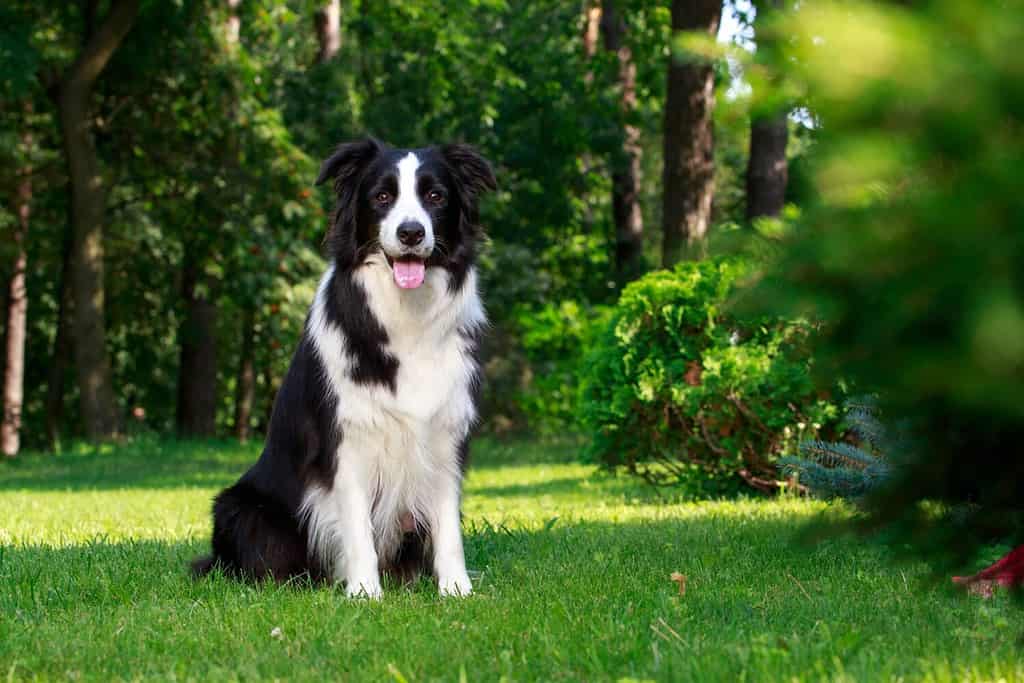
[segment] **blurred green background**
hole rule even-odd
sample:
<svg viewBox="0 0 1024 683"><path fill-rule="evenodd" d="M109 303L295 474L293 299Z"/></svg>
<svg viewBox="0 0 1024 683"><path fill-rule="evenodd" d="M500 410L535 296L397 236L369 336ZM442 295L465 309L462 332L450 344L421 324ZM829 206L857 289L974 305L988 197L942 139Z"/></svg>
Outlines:
<svg viewBox="0 0 1024 683"><path fill-rule="evenodd" d="M7 2L1 11L3 191L1 270L9 280L17 250L11 237L24 231L28 304L23 442L35 449L80 436L101 437L113 431L259 434L296 341L317 278L324 267L321 246L332 196L311 186L319 164L339 142L370 134L400 147L462 140L477 145L496 167L502 189L483 209L490 241L483 258L486 302L495 327L488 356L488 425L499 430L561 428L571 419L572 381L556 368L560 359L582 351L561 330L587 325L601 305L613 304L622 285L662 263L662 132L672 31L669 4L650 2L341 2L233 0L98 2ZM731 100L716 122L715 202L701 219L722 226L743 223L748 130L743 89L724 62L716 63L711 79L717 97ZM75 222L74 177L65 147L67 124L85 130L94 158L98 210ZM727 40L749 34L754 11L748 2L739 15L732 6L700 8L708 31ZM98 326L76 331L71 310L90 297L75 286L76 271L104 268L92 290L103 293ZM99 44L111 53L79 102L75 67ZM20 227L18 191L26 187L27 231ZM799 154L809 128L791 121ZM102 254L75 244L93 234ZM104 344L80 358L76 346ZM62 114L72 111L80 120L62 125ZM114 403L86 415L96 400ZM106 34L122 28L120 41Z"/></svg>

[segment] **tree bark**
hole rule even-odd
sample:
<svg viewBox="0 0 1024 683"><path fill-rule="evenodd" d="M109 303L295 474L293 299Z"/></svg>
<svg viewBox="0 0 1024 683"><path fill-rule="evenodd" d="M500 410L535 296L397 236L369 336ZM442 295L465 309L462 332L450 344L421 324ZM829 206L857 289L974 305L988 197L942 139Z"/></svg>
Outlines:
<svg viewBox="0 0 1024 683"><path fill-rule="evenodd" d="M751 123L751 136L746 181L746 216L749 221L759 217L780 215L785 203L785 196L788 179L788 164L786 154L788 139L788 120L786 112L754 118Z"/></svg>
<svg viewBox="0 0 1024 683"><path fill-rule="evenodd" d="M217 323L219 315L216 294L219 284L217 278L207 275L205 266L215 257L216 243L201 239L186 239L184 245L184 260L182 268L182 296L186 315L179 330L179 358L176 424L179 437L207 437L216 434L216 419L218 386L217 365L218 346ZM224 53L229 61L236 56L240 45L241 19L239 12L242 0L225 0L226 15L220 28ZM221 143L222 151L221 161L226 168L236 165L238 160L238 140L229 129ZM236 117L238 92L237 83L223 92L227 118L231 120ZM210 213L211 220L218 215L219 207L213 207Z"/></svg>
<svg viewBox="0 0 1024 683"><path fill-rule="evenodd" d="M589 98L594 81L594 73L590 63L597 51L600 37L600 23L603 12L601 0L582 0L582 32L581 37L584 61L586 65L583 77L585 96ZM588 177L596 168L595 157L585 148L579 155L580 172L577 185L574 189L579 195L582 205L582 230L587 234L591 233L594 222L594 203L588 189Z"/></svg>
<svg viewBox="0 0 1024 683"><path fill-rule="evenodd" d="M341 48L341 32L340 25L341 7L340 0L327 0L314 14L314 24L316 31L319 48L316 58L316 64L322 64L334 58Z"/></svg>
<svg viewBox="0 0 1024 683"><path fill-rule="evenodd" d="M67 219L61 246L62 259L58 287L57 327L48 369L45 411L47 441L52 450L59 449L61 427L64 418L65 400L65 381L73 350L71 344L71 331L73 311L73 299L71 281L72 256L74 241L73 212L70 202L67 206ZM98 0L85 0L83 4L83 19L84 25L81 44L84 48L95 33L98 10Z"/></svg>
<svg viewBox="0 0 1024 683"><path fill-rule="evenodd" d="M46 406L46 420L47 438L52 449L59 445L60 429L64 414L65 380L68 365L73 351L71 347L71 322L73 315L73 301L71 283L71 260L73 240L70 211L63 241L57 317L57 329L48 370L48 376Z"/></svg>
<svg viewBox="0 0 1024 683"><path fill-rule="evenodd" d="M118 433L119 423L112 382L110 360L106 349L103 229L105 194L98 160L90 128L90 100L96 80L130 29L138 13L139 0L112 0L110 10L61 80L56 98L65 155L71 186L71 205L73 236L71 267L72 288L75 299L75 313L72 325L72 339L81 400L81 409L86 435L93 440L110 439Z"/></svg>
<svg viewBox="0 0 1024 683"><path fill-rule="evenodd" d="M277 392L280 386L280 380L275 377L270 362L261 367L259 374L260 380L265 390L265 402L258 417L257 426L258 430L265 433L269 427L273 414L273 410Z"/></svg>
<svg viewBox="0 0 1024 683"><path fill-rule="evenodd" d="M216 430L217 386L217 355L216 332L218 309L211 296L198 264L191 260L186 251L186 262L183 269L182 284L182 294L185 305L185 318L179 332L180 353L178 389L176 415L178 435L189 437L214 435Z"/></svg>
<svg viewBox="0 0 1024 683"><path fill-rule="evenodd" d="M612 195L613 217L616 231L615 264L620 280L624 281L642 270L643 244L643 220L639 194L642 150L640 142L640 128L628 122L637 107L636 83L637 71L630 48L625 42L626 22L611 0L604 0L604 11L600 24L606 50L617 55L619 66L620 109L624 120L622 131L622 151L618 158L612 159Z"/></svg>
<svg viewBox="0 0 1024 683"><path fill-rule="evenodd" d="M786 153L788 141L788 113L785 109L770 104L767 108L763 106L752 112L750 145L746 178L746 217L748 221L763 216L779 216L784 206L786 189L788 181L788 163ZM770 60L776 49L776 39L767 31L759 31L772 12L783 9L785 0L762 0L756 5L755 32L758 57ZM769 87L775 86L769 80Z"/></svg>
<svg viewBox="0 0 1024 683"><path fill-rule="evenodd" d="M663 265L670 266L684 258L699 258L703 255L705 238L710 224L714 187L714 151L713 136L714 78L712 65L701 59L692 58L685 61L671 59L668 67L664 127L663 216ZM722 0L672 0L672 31L703 32L713 37L717 34L722 10Z"/></svg>
<svg viewBox="0 0 1024 683"><path fill-rule="evenodd" d="M587 0L584 5L584 21L582 37L584 56L588 61L593 58L596 53L601 27L601 22L603 14L603 8L600 0ZM593 78L593 73L588 69L584 77L588 84Z"/></svg>
<svg viewBox="0 0 1024 683"><path fill-rule="evenodd" d="M250 437L252 412L255 394L256 378L254 354L255 348L255 314L253 309L247 309L243 318L241 355L236 385L236 392L234 426L235 436L244 443Z"/></svg>
<svg viewBox="0 0 1024 683"><path fill-rule="evenodd" d="M12 271L8 286L8 302L3 392L3 412L0 424L0 450L7 457L17 456L20 446L20 433L24 391L24 369L27 309L26 269L27 263L26 243L28 234L32 196L31 167L27 164L22 170L23 177L16 190L15 209L17 220L13 234L15 257ZM22 137L26 154L31 146L31 135L26 132ZM26 105L26 113L31 112L30 105Z"/></svg>
<svg viewBox="0 0 1024 683"><path fill-rule="evenodd" d="M226 4L228 9L228 13L224 28L224 40L229 52L236 48L240 41L241 18L238 12L242 0L226 0Z"/></svg>

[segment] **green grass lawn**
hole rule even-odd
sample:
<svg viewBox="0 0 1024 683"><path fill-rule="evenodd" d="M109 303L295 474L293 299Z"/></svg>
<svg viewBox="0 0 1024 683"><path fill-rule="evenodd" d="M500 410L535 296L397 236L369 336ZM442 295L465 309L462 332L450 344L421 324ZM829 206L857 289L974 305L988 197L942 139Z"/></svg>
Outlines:
<svg viewBox="0 0 1024 683"><path fill-rule="evenodd" d="M388 590L382 602L348 601L340 590L296 585L244 585L218 577L194 583L186 574L187 562L208 547L210 498L258 455L258 445L143 442L56 457L31 455L0 467L0 679L41 679L346 680L725 680L1024 680L1024 654L1016 643L1022 627L1021 612L1004 594L988 601L958 595L929 579L924 567L888 563L879 549L858 539L835 539L810 548L797 541L802 524L824 508L822 503L795 500L661 503L644 487L573 462L572 446L478 441L464 499L468 565L477 572L475 596L441 600L430 582ZM689 577L684 597L669 577L675 570Z"/></svg>

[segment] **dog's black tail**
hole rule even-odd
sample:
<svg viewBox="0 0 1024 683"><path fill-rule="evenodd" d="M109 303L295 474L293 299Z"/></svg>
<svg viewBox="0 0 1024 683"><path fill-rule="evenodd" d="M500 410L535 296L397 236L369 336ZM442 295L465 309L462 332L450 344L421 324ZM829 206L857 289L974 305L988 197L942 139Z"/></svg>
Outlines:
<svg viewBox="0 0 1024 683"><path fill-rule="evenodd" d="M197 557L191 564L191 571L194 579L198 579L204 577L212 571L216 564L216 559L211 555Z"/></svg>

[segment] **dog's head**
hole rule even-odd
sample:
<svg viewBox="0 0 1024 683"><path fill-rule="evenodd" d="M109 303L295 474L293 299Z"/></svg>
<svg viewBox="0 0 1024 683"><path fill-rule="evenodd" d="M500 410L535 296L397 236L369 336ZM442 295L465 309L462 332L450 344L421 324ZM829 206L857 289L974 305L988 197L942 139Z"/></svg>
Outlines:
<svg viewBox="0 0 1024 683"><path fill-rule="evenodd" d="M417 288L423 283L427 267L446 268L453 276L453 285L459 285L475 255L476 242L479 235L478 200L485 191L497 189L494 175L488 162L469 145L453 144L412 150L394 149L371 138L341 145L322 165L316 185L333 178L338 200L328 236L329 251L340 269L356 267L375 254L383 253L393 272L396 285L405 289Z"/></svg>

